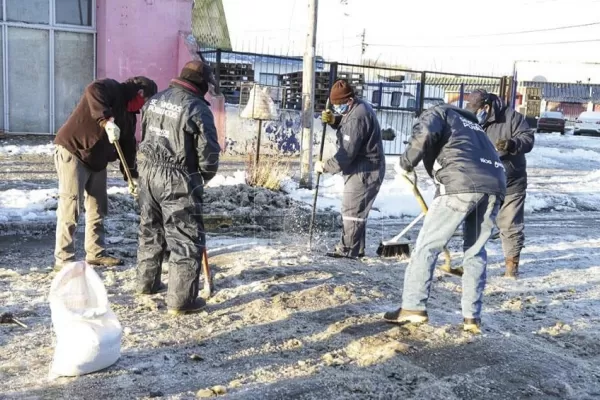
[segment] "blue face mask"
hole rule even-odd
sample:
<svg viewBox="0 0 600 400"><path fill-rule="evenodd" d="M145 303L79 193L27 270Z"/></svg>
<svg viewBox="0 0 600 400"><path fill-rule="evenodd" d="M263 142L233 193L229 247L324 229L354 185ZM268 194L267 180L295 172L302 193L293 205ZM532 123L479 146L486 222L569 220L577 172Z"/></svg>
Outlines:
<svg viewBox="0 0 600 400"><path fill-rule="evenodd" d="M333 109L335 113L340 114L344 114L348 111L349 107L349 106L346 102L346 104L337 105L333 105Z"/></svg>
<svg viewBox="0 0 600 400"><path fill-rule="evenodd" d="M483 110L478 111L477 115L476 115L478 120L480 124L483 124L487 118L487 113L486 111L482 109Z"/></svg>

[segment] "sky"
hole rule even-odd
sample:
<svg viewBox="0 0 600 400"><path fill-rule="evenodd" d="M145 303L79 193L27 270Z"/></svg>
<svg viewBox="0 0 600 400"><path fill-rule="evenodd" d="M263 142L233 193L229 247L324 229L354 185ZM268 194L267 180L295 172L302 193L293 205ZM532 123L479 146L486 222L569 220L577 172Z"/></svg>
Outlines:
<svg viewBox="0 0 600 400"><path fill-rule="evenodd" d="M317 53L328 60L355 62L371 60L405 66L413 69L491 75L511 74L516 61L519 79L528 80L539 75L550 81L588 81L600 83L600 0L507 0L486 2L479 0L318 0ZM304 52L309 17L307 0L223 0L228 25L234 50L301 56ZM366 48L362 55L363 31ZM544 61L530 64L528 60ZM582 65L581 62L599 63Z"/></svg>

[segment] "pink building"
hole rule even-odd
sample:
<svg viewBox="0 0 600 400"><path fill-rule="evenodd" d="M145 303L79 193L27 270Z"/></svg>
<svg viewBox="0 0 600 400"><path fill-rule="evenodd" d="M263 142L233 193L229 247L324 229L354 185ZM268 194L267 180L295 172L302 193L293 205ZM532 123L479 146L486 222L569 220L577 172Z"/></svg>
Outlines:
<svg viewBox="0 0 600 400"><path fill-rule="evenodd" d="M182 65L195 55L186 39L190 36L193 0L0 0L1 47L0 52L2 78L0 82L0 127L4 132L54 134L70 114L86 86L94 79L108 77L122 81L132 76L144 75L156 81L160 90L165 89L171 79L179 73Z"/></svg>

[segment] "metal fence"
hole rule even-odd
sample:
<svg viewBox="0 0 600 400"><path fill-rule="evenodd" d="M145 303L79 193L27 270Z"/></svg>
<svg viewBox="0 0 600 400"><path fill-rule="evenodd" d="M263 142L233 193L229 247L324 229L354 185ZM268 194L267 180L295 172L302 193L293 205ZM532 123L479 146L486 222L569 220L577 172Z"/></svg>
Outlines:
<svg viewBox="0 0 600 400"><path fill-rule="evenodd" d="M401 154L410 135L415 119L423 110L441 103L449 103L461 107L466 107L468 94L475 89L482 88L501 97L505 100L509 100L510 87L510 78L433 72L372 65L361 65L327 61L317 56L315 72L315 112L319 113L324 109L331 86L336 79L343 78L350 82L358 96L372 105L385 135L384 148L387 155ZM209 49L202 52L203 57L215 67L215 77L228 104L244 105L247 100L243 96L245 84L252 82L277 89L272 91L275 104L280 110L301 111L302 105L302 71L303 61L301 57L287 57L248 52L239 52Z"/></svg>

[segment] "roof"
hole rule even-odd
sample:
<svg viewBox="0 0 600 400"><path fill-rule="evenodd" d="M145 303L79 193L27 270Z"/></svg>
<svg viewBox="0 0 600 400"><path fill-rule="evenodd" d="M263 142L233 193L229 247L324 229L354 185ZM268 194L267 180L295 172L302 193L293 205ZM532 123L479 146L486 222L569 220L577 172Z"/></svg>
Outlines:
<svg viewBox="0 0 600 400"><path fill-rule="evenodd" d="M520 87L538 87L542 88L542 98L547 101L579 103L588 103L590 100L594 102L600 102L600 84L559 83L557 82L528 82L526 81L518 83ZM592 94L590 98L590 86L592 90Z"/></svg>

